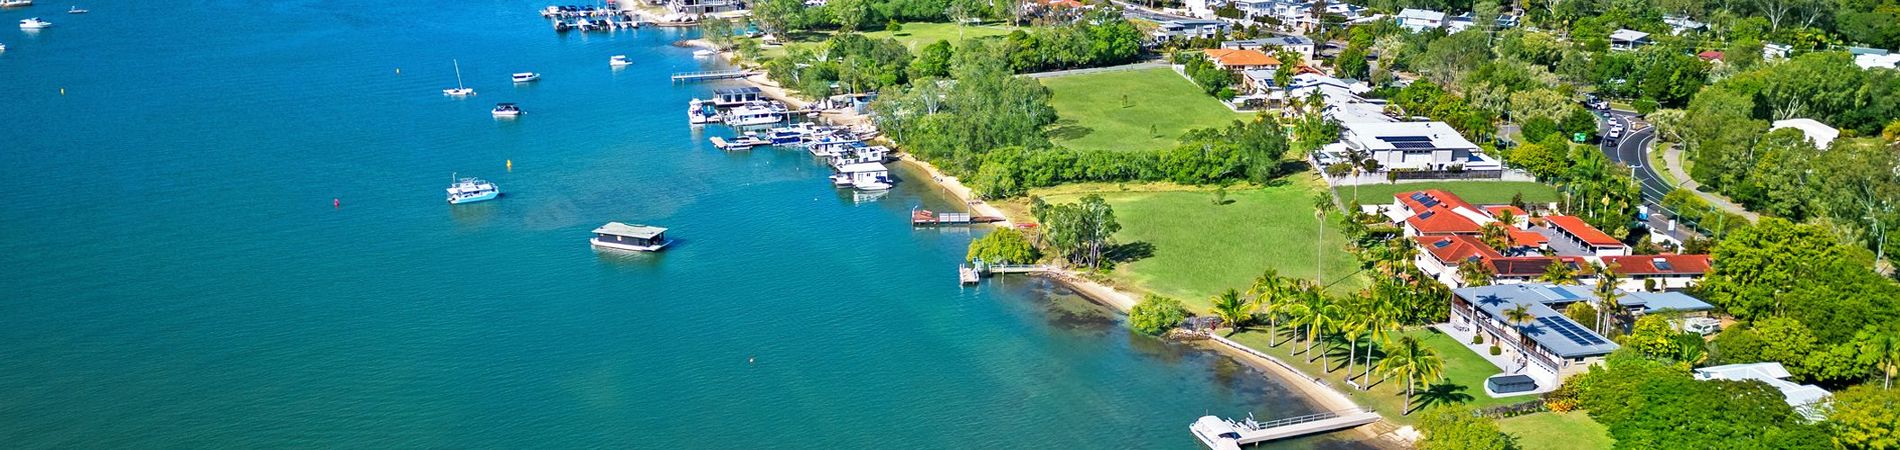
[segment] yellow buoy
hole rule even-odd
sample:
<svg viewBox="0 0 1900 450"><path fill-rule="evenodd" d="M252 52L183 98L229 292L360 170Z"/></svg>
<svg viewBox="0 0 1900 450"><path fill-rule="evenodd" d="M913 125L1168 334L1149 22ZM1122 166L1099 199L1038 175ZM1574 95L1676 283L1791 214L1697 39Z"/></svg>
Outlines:
<svg viewBox="0 0 1900 450"><path fill-rule="evenodd" d="M510 159L506 161L506 167L508 171L512 171L512 160Z"/></svg>

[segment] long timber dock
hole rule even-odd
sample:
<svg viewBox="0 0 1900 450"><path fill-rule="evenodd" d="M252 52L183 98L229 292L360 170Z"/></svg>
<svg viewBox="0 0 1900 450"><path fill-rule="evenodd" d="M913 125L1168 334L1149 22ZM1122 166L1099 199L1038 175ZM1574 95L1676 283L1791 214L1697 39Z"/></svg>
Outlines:
<svg viewBox="0 0 1900 450"><path fill-rule="evenodd" d="M754 74L753 72L744 70L730 70L726 71L706 71L677 73L672 75L671 80L676 83L690 83L694 82L743 78Z"/></svg>
<svg viewBox="0 0 1900 450"><path fill-rule="evenodd" d="M1280 419L1264 422L1256 422L1251 417L1243 421L1229 420L1210 415L1199 418L1189 427L1195 437L1214 450L1239 450L1242 445L1290 438L1360 426L1377 421L1381 418L1378 414L1358 409L1349 409Z"/></svg>

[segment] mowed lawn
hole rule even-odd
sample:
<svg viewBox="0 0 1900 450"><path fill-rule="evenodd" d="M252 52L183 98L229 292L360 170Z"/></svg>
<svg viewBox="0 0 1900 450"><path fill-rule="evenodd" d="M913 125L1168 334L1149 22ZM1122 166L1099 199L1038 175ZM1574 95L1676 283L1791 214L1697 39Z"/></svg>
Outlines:
<svg viewBox="0 0 1900 450"><path fill-rule="evenodd" d="M895 33L884 30L863 33L869 38L874 39L893 38L902 43L914 52L925 46L941 41L948 41L954 46L964 39L977 38L1006 35L1018 28L1005 25L992 25L976 24L960 26L952 23L911 22L902 24L901 29Z"/></svg>
<svg viewBox="0 0 1900 450"><path fill-rule="evenodd" d="M1175 145L1180 135L1191 129L1225 126L1235 120L1251 118L1248 114L1236 113L1222 105L1172 69L1162 68L1094 73L1043 78L1041 82L1053 92L1051 103L1058 113L1058 122L1050 131L1051 137L1057 144L1076 149L1158 149Z"/></svg>
<svg viewBox="0 0 1900 450"><path fill-rule="evenodd" d="M1347 394L1358 405L1377 411L1387 419L1402 425L1413 424L1418 416L1415 412L1437 404L1462 404L1480 408L1512 404L1535 400L1535 396L1489 398L1483 391L1483 380L1502 371L1449 336L1428 328L1408 329L1394 336L1414 336L1439 355L1444 367L1444 379L1418 389L1413 400L1414 415L1401 414L1406 405L1403 380L1381 380L1382 376L1375 371L1369 381L1372 386L1370 390L1359 390L1346 383L1347 376L1345 359L1349 354L1343 340L1335 336L1329 337L1333 345L1323 367L1320 359L1308 363L1303 336L1294 336L1291 327L1282 325L1279 330L1280 335L1269 341L1269 332L1264 325L1230 337L1236 341L1279 358L1311 376L1319 376L1329 385ZM1364 373L1366 347L1362 344L1358 350L1353 369L1353 382L1363 385L1369 382L1357 376ZM1380 355L1376 353L1371 362L1377 364ZM1270 343L1279 343L1279 347L1270 347ZM1327 368L1333 369L1332 373L1324 373Z"/></svg>
<svg viewBox="0 0 1900 450"><path fill-rule="evenodd" d="M1355 192L1361 204L1391 204L1394 193L1433 189L1446 190L1473 204L1500 204L1509 203L1514 195L1521 193L1526 203L1541 203L1561 201L1554 186L1535 182L1499 181L1434 181L1430 182L1418 182L1354 186L1343 186L1336 189L1342 198L1354 198Z"/></svg>
<svg viewBox="0 0 1900 450"><path fill-rule="evenodd" d="M1115 237L1118 242L1139 250L1133 260L1116 265L1112 275L1116 280L1150 292L1178 298L1197 310L1206 311L1210 304L1208 297L1229 288L1244 290L1267 268L1273 268L1283 275L1311 280L1323 268L1325 280L1334 282L1333 291L1341 294L1358 290L1366 285L1353 256L1345 250L1345 241L1330 221L1320 242L1311 199L1319 189L1317 179L1300 176L1283 186L1230 190L1227 205L1214 205L1211 190L1166 191L1162 192L1114 191L1112 185L1099 192L1113 207L1121 230ZM1052 203L1073 202L1085 194L1061 187L1033 193Z"/></svg>
<svg viewBox="0 0 1900 450"><path fill-rule="evenodd" d="M1568 449L1586 450L1611 448L1614 441L1609 435L1606 427L1596 422L1581 410L1561 413L1547 412L1502 419L1497 422L1501 431L1516 436L1520 448L1527 450Z"/></svg>

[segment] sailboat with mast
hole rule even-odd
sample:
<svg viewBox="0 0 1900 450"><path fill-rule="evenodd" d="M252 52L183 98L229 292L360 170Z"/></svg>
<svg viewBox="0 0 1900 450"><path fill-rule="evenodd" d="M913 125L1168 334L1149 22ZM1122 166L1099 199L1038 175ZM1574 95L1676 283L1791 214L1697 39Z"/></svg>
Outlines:
<svg viewBox="0 0 1900 450"><path fill-rule="evenodd" d="M451 89L444 89L443 94L450 96L461 97L475 95L475 91L471 88L464 86L459 68L459 60L452 60L454 63L458 87Z"/></svg>

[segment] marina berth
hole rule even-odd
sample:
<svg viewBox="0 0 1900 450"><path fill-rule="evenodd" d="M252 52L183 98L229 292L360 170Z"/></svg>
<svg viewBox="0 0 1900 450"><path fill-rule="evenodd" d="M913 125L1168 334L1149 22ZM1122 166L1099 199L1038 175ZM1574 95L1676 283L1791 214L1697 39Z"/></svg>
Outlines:
<svg viewBox="0 0 1900 450"><path fill-rule="evenodd" d="M839 168L840 174L846 176L851 183L852 188L869 191L887 190L892 187L888 169L882 163L860 163L849 165Z"/></svg>
<svg viewBox="0 0 1900 450"><path fill-rule="evenodd" d="M641 225L630 225L618 222L611 222L593 230L593 238L589 239L593 247L618 250L649 252L659 251L672 242L664 236L666 228Z"/></svg>

